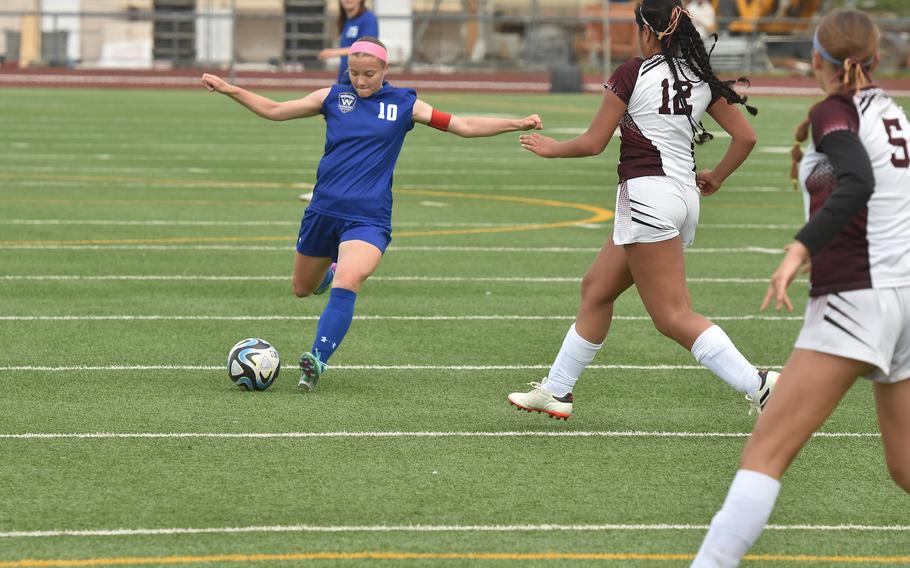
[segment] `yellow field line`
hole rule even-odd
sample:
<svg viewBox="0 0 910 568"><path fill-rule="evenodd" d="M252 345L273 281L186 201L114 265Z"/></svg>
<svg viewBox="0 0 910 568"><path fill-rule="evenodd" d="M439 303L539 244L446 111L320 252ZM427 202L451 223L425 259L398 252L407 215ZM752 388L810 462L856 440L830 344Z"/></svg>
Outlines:
<svg viewBox="0 0 910 568"><path fill-rule="evenodd" d="M532 553L429 553L375 552L366 551L362 552L328 552L265 554L229 554L185 556L107 557L80 559L25 559L14 561L0 561L0 568L44 568L98 566L172 565L223 562L239 562L345 560L484 560L529 561L578 560L609 561L688 561L694 558L694 554L618 553L558 553L554 552ZM910 564L910 556L860 556L766 555L747 555L744 560L753 561L806 562Z"/></svg>
<svg viewBox="0 0 910 568"><path fill-rule="evenodd" d="M596 206L585 204L524 197L423 190L396 189L395 194L438 197L457 199L471 199L523 204L547 207L577 209L593 214L586 219L534 224L525 224L501 227L492 227L419 231L405 231L392 233L394 238L427 236L481 234L552 229L608 221L613 218L613 211ZM182 237L138 239L42 240L28 240L0 241L1 246L31 245L36 246L86 245L172 244L227 242L283 241L288 242L293 241L293 235L285 236L254 236L196 237ZM127 179L138 180L138 178L104 178L100 176L92 176L96 179L112 179L123 181ZM137 204L137 201L123 201L123 203ZM177 183L181 180L169 180L169 182ZM174 200L174 203L189 203Z"/></svg>
<svg viewBox="0 0 910 568"><path fill-rule="evenodd" d="M226 237L184 237L141 239L96 239L74 240L24 240L0 241L0 246L14 246L18 245L43 246L88 245L116 245L149 244L211 243L230 242L273 241L293 242L294 237L290 235L283 236L264 236L254 237L248 236Z"/></svg>
<svg viewBox="0 0 910 568"><path fill-rule="evenodd" d="M487 233L512 232L516 231L549 229L609 221L614 215L612 211L593 205L515 196L508 196L424 190L398 189L395 193L418 196L441 197L494 201L561 208L572 208L591 212L592 216L587 219L528 225L518 225L506 227L442 230L426 231L409 231L393 233L393 237L405 237L439 235L457 235Z"/></svg>
<svg viewBox="0 0 910 568"><path fill-rule="evenodd" d="M173 185L230 188L287 189L311 189L315 186L310 183L292 183L220 180L189 179L151 178L141 178L130 176L119 176L52 174L42 174L41 178L36 181L63 181L141 183L148 185ZM32 179L15 173L0 172L0 179Z"/></svg>

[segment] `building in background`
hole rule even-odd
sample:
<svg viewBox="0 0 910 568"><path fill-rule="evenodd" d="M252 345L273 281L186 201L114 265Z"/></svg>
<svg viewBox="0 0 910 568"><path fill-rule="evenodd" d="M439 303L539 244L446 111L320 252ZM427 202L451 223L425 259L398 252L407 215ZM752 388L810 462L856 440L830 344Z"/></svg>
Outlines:
<svg viewBox="0 0 910 568"><path fill-rule="evenodd" d="M159 69L186 68L227 68L245 70L322 70L327 66L316 57L323 48L336 45L337 0L0 0L0 60L5 66ZM573 67L597 74L637 53L633 9L636 2L612 0L366 0L379 19L382 40L389 48L393 65L416 71L474 70L492 72L507 70L537 71ZM721 68L750 72L773 63L773 49L792 59L803 60L812 46L808 34L813 16L835 5L835 0L696 0L710 3L716 10L718 30L731 36L719 43L714 53ZM884 53L903 66L910 37L910 20L891 18L879 21L885 33ZM767 52L771 58L756 56Z"/></svg>

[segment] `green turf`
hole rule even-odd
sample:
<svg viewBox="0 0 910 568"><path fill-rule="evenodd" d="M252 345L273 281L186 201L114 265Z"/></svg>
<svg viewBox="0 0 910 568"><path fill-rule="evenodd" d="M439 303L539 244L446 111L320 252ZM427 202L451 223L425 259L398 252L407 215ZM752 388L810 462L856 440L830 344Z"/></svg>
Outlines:
<svg viewBox="0 0 910 568"><path fill-rule="evenodd" d="M0 107L0 359L0 435L35 433L521 432L511 437L245 438L0 438L0 563L24 559L199 556L210 566L287 565L294 560L216 561L215 555L371 552L416 553L595 553L692 554L703 537L703 529L415 532L279 532L39 537L11 536L16 531L318 526L477 525L705 525L724 497L743 445L744 437L545 437L541 433L628 432L747 433L754 423L741 396L695 365L690 354L655 331L634 290L617 302L617 319L597 365L671 365L677 370L590 369L578 385L576 411L568 424L513 411L504 395L544 376L545 369L359 369L350 366L549 365L577 309L580 279L611 230L611 222L520 230L521 225L582 221L614 206L618 144L614 141L602 156L581 160L543 160L519 149L516 134L468 141L419 126L409 134L395 174L395 237L383 264L358 297L358 317L317 392L306 396L295 388L294 359L309 346L325 298L294 299L290 284L294 240L304 206L295 197L314 181L325 128L319 119L277 124L261 120L225 98L203 92L5 89ZM686 260L695 310L717 318L756 317L767 279L802 219L802 196L790 190L787 147L812 98L756 98L759 144L747 163L716 196L702 200L701 227ZM771 523L777 525L907 525L910 501L888 478L878 437L814 438L788 473ZM427 102L455 113L515 115L537 112L558 139L583 130L599 105L596 95L465 95L429 93ZM907 531L767 530L752 552L765 555L910 556ZM781 366L801 325L805 283L791 288L798 319L718 319L750 361ZM221 369L231 344L248 335L263 337L277 346L286 366L273 388L263 393L240 392ZM876 433L871 385L860 383L823 428L830 433ZM502 560L346 560L336 555L313 563L342 566L503 564ZM727 143L720 137L697 151L701 168L717 162ZM465 320L483 315L551 317L537 320ZM196 369L114 370L114 366L176 366ZM684 566L687 562L650 560L633 565ZM391 316L441 316L440 320L382 319ZM800 566L840 566L830 560L799 562ZM788 566L795 562L765 560L747 565ZM592 560L563 560L558 565L590 565Z"/></svg>

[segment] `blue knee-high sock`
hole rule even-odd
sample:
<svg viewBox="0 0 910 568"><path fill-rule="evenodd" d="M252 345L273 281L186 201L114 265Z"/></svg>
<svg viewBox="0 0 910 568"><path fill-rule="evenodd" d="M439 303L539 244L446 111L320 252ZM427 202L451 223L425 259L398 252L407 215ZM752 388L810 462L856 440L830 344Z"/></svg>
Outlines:
<svg viewBox="0 0 910 568"><path fill-rule="evenodd" d="M339 346L348 330L353 319L356 296L355 292L341 288L333 288L330 293L329 300L319 320L312 349L312 353L317 355L323 363L327 363L331 356Z"/></svg>

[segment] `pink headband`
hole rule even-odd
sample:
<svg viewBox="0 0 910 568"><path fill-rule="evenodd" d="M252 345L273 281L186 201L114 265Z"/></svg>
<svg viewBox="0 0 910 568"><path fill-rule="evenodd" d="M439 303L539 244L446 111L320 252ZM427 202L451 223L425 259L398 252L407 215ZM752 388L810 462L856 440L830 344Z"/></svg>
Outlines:
<svg viewBox="0 0 910 568"><path fill-rule="evenodd" d="M371 55L386 63L388 62L388 57L387 50L381 46L375 43L367 41L356 41L351 46L349 50L349 54L360 53Z"/></svg>

